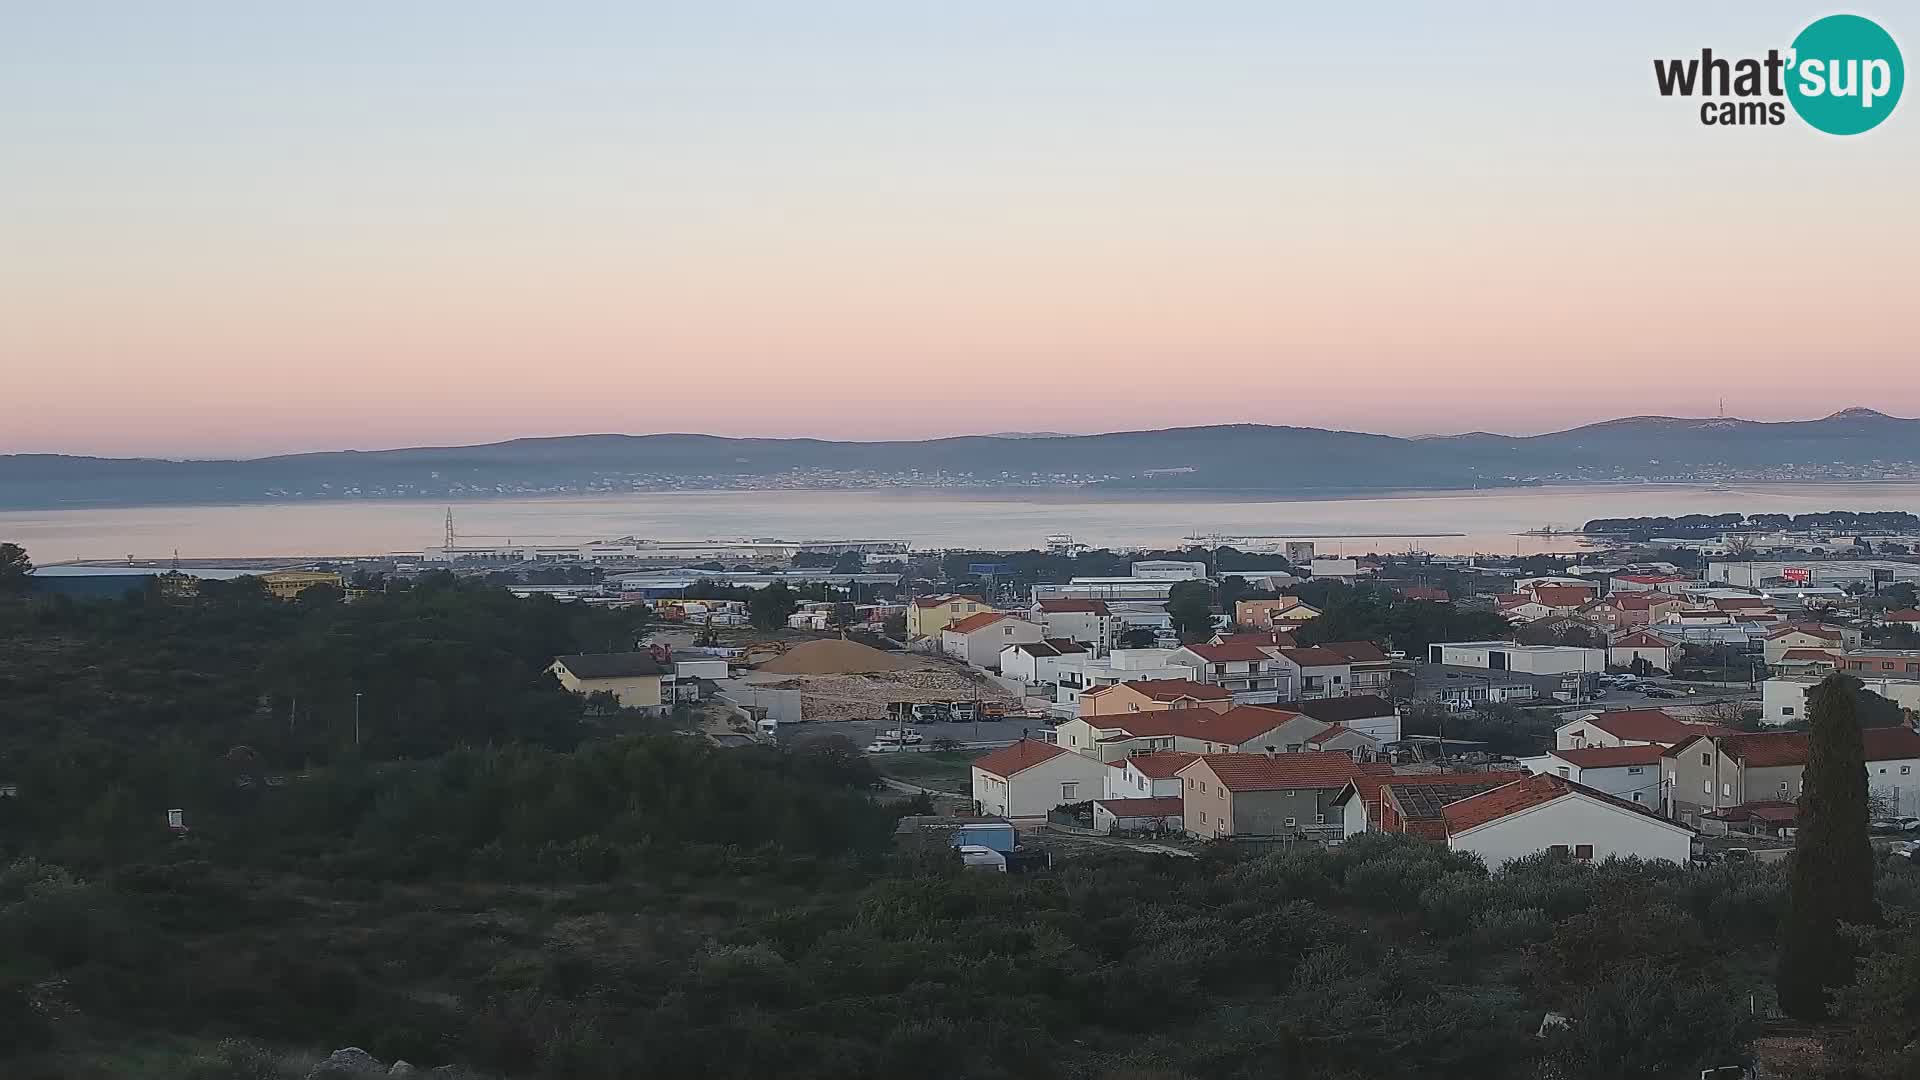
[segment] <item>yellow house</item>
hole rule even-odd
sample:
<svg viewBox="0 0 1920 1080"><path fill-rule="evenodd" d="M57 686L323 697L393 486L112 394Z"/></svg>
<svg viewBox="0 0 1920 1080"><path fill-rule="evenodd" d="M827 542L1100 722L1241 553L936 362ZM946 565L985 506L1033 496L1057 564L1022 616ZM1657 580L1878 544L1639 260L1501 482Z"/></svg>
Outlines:
<svg viewBox="0 0 1920 1080"><path fill-rule="evenodd" d="M260 576L263 587L270 596L282 600L293 600L307 588L319 585L327 585L336 588L342 587L343 579L339 573L333 572L292 570L271 572Z"/></svg>
<svg viewBox="0 0 1920 1080"><path fill-rule="evenodd" d="M1236 624L1264 630L1288 629L1317 617L1321 614L1320 610L1302 602L1296 597L1289 595L1270 600L1242 600L1236 602L1234 620Z"/></svg>
<svg viewBox="0 0 1920 1080"><path fill-rule="evenodd" d="M989 604L977 597L964 595L944 595L914 598L908 607L907 616L908 637L913 638L938 636L950 625L973 615L994 610Z"/></svg>
<svg viewBox="0 0 1920 1080"><path fill-rule="evenodd" d="M1117 683L1087 690L1079 696L1079 714L1082 718L1196 708L1203 708L1222 714L1234 707L1230 690L1185 679L1165 679Z"/></svg>
<svg viewBox="0 0 1920 1080"><path fill-rule="evenodd" d="M556 657L549 669L565 690L582 695L604 692L613 694L621 706L659 712L663 707L662 683L664 670L652 656L643 652L573 655Z"/></svg>

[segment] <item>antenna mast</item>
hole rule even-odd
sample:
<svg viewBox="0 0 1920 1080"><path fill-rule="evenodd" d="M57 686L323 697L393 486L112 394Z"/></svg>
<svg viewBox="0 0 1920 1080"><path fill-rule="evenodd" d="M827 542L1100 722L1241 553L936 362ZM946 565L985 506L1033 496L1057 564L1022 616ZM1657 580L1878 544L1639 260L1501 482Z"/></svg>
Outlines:
<svg viewBox="0 0 1920 1080"><path fill-rule="evenodd" d="M451 553L456 543L456 539L453 514L449 506L445 514L444 539L444 546L449 558L453 557Z"/></svg>

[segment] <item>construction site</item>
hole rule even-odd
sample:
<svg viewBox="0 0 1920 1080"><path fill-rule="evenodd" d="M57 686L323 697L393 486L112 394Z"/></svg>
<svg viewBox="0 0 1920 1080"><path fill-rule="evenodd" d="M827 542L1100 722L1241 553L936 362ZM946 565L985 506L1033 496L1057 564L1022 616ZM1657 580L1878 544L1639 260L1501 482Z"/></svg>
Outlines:
<svg viewBox="0 0 1920 1080"><path fill-rule="evenodd" d="M975 702L988 709L1017 710L1020 701L979 672L949 660L904 652L890 652L846 639L821 639L783 646L766 645L744 657L752 667L734 681L754 690L798 692L801 721L886 720L899 705Z"/></svg>

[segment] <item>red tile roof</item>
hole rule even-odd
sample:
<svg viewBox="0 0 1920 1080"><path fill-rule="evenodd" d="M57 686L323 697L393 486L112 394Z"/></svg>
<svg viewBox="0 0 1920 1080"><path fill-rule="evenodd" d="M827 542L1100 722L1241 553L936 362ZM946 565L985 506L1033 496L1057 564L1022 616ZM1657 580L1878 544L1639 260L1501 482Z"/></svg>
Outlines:
<svg viewBox="0 0 1920 1080"><path fill-rule="evenodd" d="M1228 790L1238 792L1316 788L1342 788L1356 776L1371 774L1386 775L1391 773L1391 765L1358 763L1346 755L1320 752L1274 754L1208 754L1181 771L1198 768L1204 763Z"/></svg>
<svg viewBox="0 0 1920 1080"><path fill-rule="evenodd" d="M1661 818L1646 806L1627 801L1556 775L1548 773L1534 775L1447 805L1443 811L1448 836L1452 836L1572 794L1577 794L1627 809L1678 828L1685 827Z"/></svg>
<svg viewBox="0 0 1920 1080"><path fill-rule="evenodd" d="M1234 642L1216 645L1204 644L1188 645L1186 649L1210 663L1251 662L1264 661L1273 658L1268 650L1276 647L1270 644L1263 646L1259 644Z"/></svg>
<svg viewBox="0 0 1920 1080"><path fill-rule="evenodd" d="M1135 738L1176 736L1231 745L1239 745L1286 723L1296 715L1271 709L1241 706L1220 714L1208 709L1159 710L1086 718L1089 724L1099 729L1116 728Z"/></svg>
<svg viewBox="0 0 1920 1080"><path fill-rule="evenodd" d="M945 631L967 634L1011 617L1008 613L988 611L972 615L952 623L945 627Z"/></svg>
<svg viewBox="0 0 1920 1080"><path fill-rule="evenodd" d="M1153 753L1133 756L1118 764L1123 766L1130 765L1150 779L1168 779L1200 755L1178 751L1162 751Z"/></svg>
<svg viewBox="0 0 1920 1080"><path fill-rule="evenodd" d="M1732 734L1731 730L1711 725L1687 724L1661 709L1631 709L1594 714L1583 718L1593 726L1623 740L1673 745L1698 735L1721 735Z"/></svg>
<svg viewBox="0 0 1920 1080"><path fill-rule="evenodd" d="M1035 740L1023 739L1017 742L989 753L973 762L973 767L1002 778L1008 778L1069 751L1056 745Z"/></svg>
<svg viewBox="0 0 1920 1080"><path fill-rule="evenodd" d="M1682 576L1668 575L1619 575L1614 579L1640 584L1655 584L1682 583L1693 580Z"/></svg>
<svg viewBox="0 0 1920 1080"><path fill-rule="evenodd" d="M1680 602L1679 598L1659 592L1627 592L1611 594L1606 602L1620 611L1650 610L1655 606Z"/></svg>
<svg viewBox="0 0 1920 1080"><path fill-rule="evenodd" d="M1038 601L1037 608L1044 613L1084 613L1100 615L1109 615L1110 611L1105 601L1082 599L1052 599Z"/></svg>
<svg viewBox="0 0 1920 1080"><path fill-rule="evenodd" d="M1729 756L1750 767L1772 767L1805 765L1808 754L1808 738L1806 732L1766 732L1731 736L1719 740L1722 750ZM1866 761L1920 759L1920 734L1907 727L1864 728L1861 732ZM1682 749L1677 745L1670 753Z"/></svg>
<svg viewBox="0 0 1920 1080"><path fill-rule="evenodd" d="M1102 799L1093 801L1118 818L1141 818L1182 817L1184 810L1184 798L1178 795L1146 798Z"/></svg>
<svg viewBox="0 0 1920 1080"><path fill-rule="evenodd" d="M1342 641L1322 643L1318 648L1340 653L1349 663L1379 663L1387 660L1386 654L1372 641Z"/></svg>
<svg viewBox="0 0 1920 1080"><path fill-rule="evenodd" d="M1279 652L1298 666L1304 667L1343 666L1349 663L1347 657L1340 652L1324 647L1308 647L1304 648L1281 648Z"/></svg>
<svg viewBox="0 0 1920 1080"><path fill-rule="evenodd" d="M1558 608L1574 608L1593 598L1594 590L1587 586L1544 585L1533 589L1533 599L1546 606Z"/></svg>
<svg viewBox="0 0 1920 1080"><path fill-rule="evenodd" d="M1712 603L1715 608L1721 610L1733 610L1759 608L1769 608L1773 606L1772 602L1763 597L1724 597L1713 599Z"/></svg>
<svg viewBox="0 0 1920 1080"><path fill-rule="evenodd" d="M1837 665L1843 661L1843 654L1831 650L1807 647L1794 647L1786 650L1782 656L1783 661L1788 660L1807 660L1828 662Z"/></svg>
<svg viewBox="0 0 1920 1080"><path fill-rule="evenodd" d="M1215 643L1220 645L1237 644L1276 645L1289 648L1295 646L1295 641L1291 634L1278 630L1241 633L1223 636Z"/></svg>
<svg viewBox="0 0 1920 1080"><path fill-rule="evenodd" d="M1910 759L1920 759L1920 734L1908 727L1883 727L1862 729L1864 761L1880 761Z"/></svg>
<svg viewBox="0 0 1920 1080"><path fill-rule="evenodd" d="M1920 622L1920 609L1901 609L1887 612L1883 617L1884 621L1889 623L1898 622L1903 623Z"/></svg>
<svg viewBox="0 0 1920 1080"><path fill-rule="evenodd" d="M1211 701L1231 699L1231 692L1223 688L1208 685L1185 679L1163 679L1134 681L1099 687L1086 691L1081 697L1091 696L1117 689L1124 686L1156 701L1171 701L1183 698ZM1102 721L1108 717L1096 717Z"/></svg>
<svg viewBox="0 0 1920 1080"><path fill-rule="evenodd" d="M1408 600L1425 601L1446 601L1450 599L1448 592L1442 588L1426 586L1404 586L1397 590L1401 597Z"/></svg>
<svg viewBox="0 0 1920 1080"><path fill-rule="evenodd" d="M1842 640L1844 635L1838 630L1819 625L1801 624L1789 624L1779 628L1768 634L1769 640L1800 633L1828 640Z"/></svg>
<svg viewBox="0 0 1920 1080"><path fill-rule="evenodd" d="M1658 744L1612 747L1592 747L1549 751L1551 755L1583 769L1655 764L1659 762L1666 748Z"/></svg>
<svg viewBox="0 0 1920 1080"><path fill-rule="evenodd" d="M1346 734L1352 733L1353 729L1348 728L1340 724L1333 724L1309 738L1309 742L1315 744L1321 744Z"/></svg>

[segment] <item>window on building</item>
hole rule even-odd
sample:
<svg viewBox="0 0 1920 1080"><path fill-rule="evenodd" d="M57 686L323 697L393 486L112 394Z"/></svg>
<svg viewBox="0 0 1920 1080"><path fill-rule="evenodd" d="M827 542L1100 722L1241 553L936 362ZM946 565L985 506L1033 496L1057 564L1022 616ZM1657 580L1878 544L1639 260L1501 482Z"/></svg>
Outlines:
<svg viewBox="0 0 1920 1080"><path fill-rule="evenodd" d="M1712 758L1710 752L1702 752L1701 757L1701 766L1712 766Z"/></svg>
<svg viewBox="0 0 1920 1080"><path fill-rule="evenodd" d="M1795 715L1795 708L1791 706L1784 706L1780 709L1783 716L1790 716Z"/></svg>
<svg viewBox="0 0 1920 1080"><path fill-rule="evenodd" d="M1591 861L1593 857L1593 846L1590 844L1580 844L1574 846L1574 858L1578 860L1587 861Z"/></svg>
<svg viewBox="0 0 1920 1080"><path fill-rule="evenodd" d="M1730 783L1723 783L1722 788L1722 797L1731 797L1732 793Z"/></svg>
<svg viewBox="0 0 1920 1080"><path fill-rule="evenodd" d="M1284 826L1290 828L1296 827L1297 823L1295 817L1288 817L1284 819Z"/></svg>
<svg viewBox="0 0 1920 1080"><path fill-rule="evenodd" d="M1554 844L1550 849L1553 854L1557 856L1566 856L1569 850L1568 846L1564 844Z"/></svg>
<svg viewBox="0 0 1920 1080"><path fill-rule="evenodd" d="M1642 801L1642 794L1639 790L1632 793L1632 800L1637 803Z"/></svg>
<svg viewBox="0 0 1920 1080"><path fill-rule="evenodd" d="M1911 775L1911 766L1907 765L1902 765L1900 768L1900 775Z"/></svg>
<svg viewBox="0 0 1920 1080"><path fill-rule="evenodd" d="M1199 813L1199 818L1201 823L1205 824L1208 820L1206 811L1202 810Z"/></svg>
<svg viewBox="0 0 1920 1080"><path fill-rule="evenodd" d="M1557 768L1556 771L1562 778L1570 778L1570 768L1563 766Z"/></svg>
<svg viewBox="0 0 1920 1080"><path fill-rule="evenodd" d="M1225 792L1223 787L1216 790L1217 797L1220 801L1224 801Z"/></svg>
<svg viewBox="0 0 1920 1080"><path fill-rule="evenodd" d="M1316 825L1326 825L1326 817L1323 813L1316 815Z"/></svg>
<svg viewBox="0 0 1920 1080"><path fill-rule="evenodd" d="M1641 775L1644 771L1644 767L1640 766L1629 766L1627 771L1629 775Z"/></svg>
<svg viewBox="0 0 1920 1080"><path fill-rule="evenodd" d="M1071 802L1076 801L1077 797L1078 782L1061 782L1061 800L1064 802Z"/></svg>
<svg viewBox="0 0 1920 1080"><path fill-rule="evenodd" d="M1711 780L1703 780L1703 794L1712 795L1712 784Z"/></svg>

